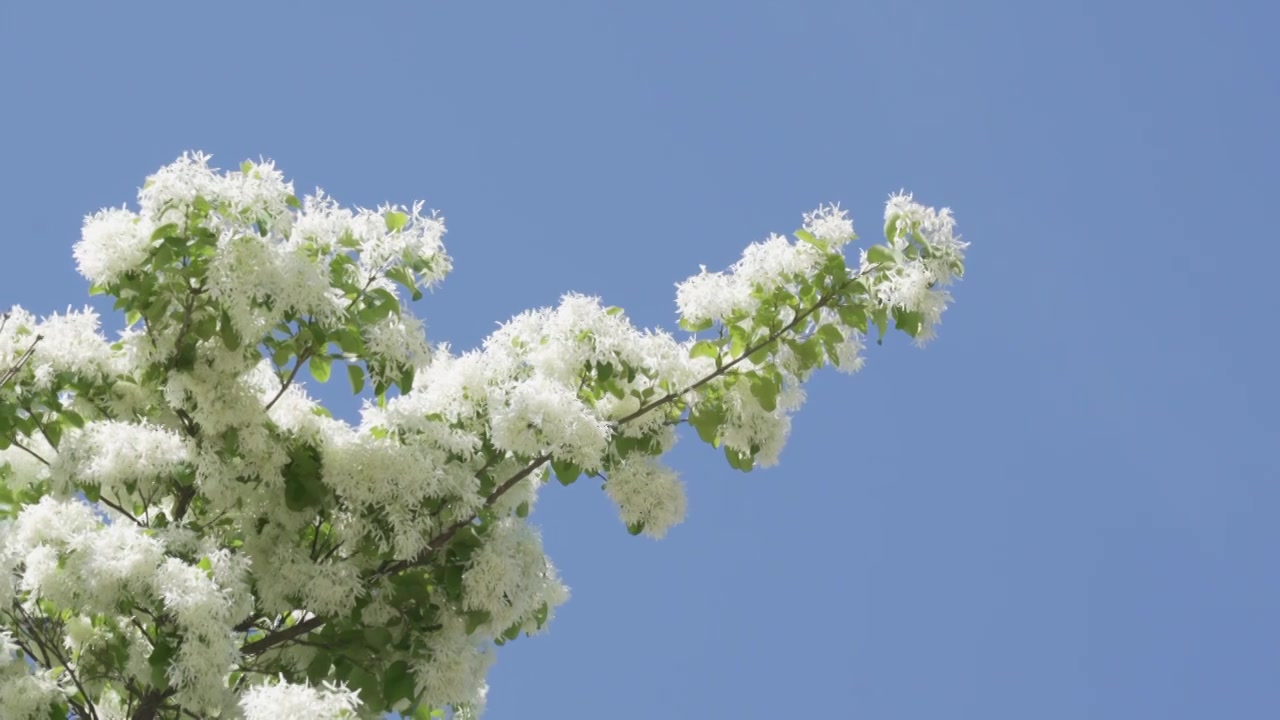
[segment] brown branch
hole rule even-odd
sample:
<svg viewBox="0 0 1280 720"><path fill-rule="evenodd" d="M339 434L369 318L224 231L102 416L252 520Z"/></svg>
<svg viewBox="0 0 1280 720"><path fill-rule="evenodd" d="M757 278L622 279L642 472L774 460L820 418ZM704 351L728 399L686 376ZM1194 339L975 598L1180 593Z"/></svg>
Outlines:
<svg viewBox="0 0 1280 720"><path fill-rule="evenodd" d="M33 354L36 344L43 339L43 335L37 335L31 344L19 359L5 374L0 380L0 386L7 384L11 379L17 375L29 360ZM8 317L6 313L5 317L6 321Z"/></svg>
<svg viewBox="0 0 1280 720"><path fill-rule="evenodd" d="M685 395L722 376L760 350L767 347L798 326L820 309L827 306L840 292L862 276L858 273L836 288L823 295L813 306L800 313L789 323L782 328L770 334L759 342L745 349L740 356L721 366L716 371L676 392L672 392L645 405L614 423L615 427L634 420L663 405Z"/></svg>
<svg viewBox="0 0 1280 720"><path fill-rule="evenodd" d="M260 655L275 646L306 634L324 624L325 620L319 616L314 616L305 620L300 621L294 625L266 636L242 646L240 654L248 656Z"/></svg>
<svg viewBox="0 0 1280 720"><path fill-rule="evenodd" d="M16 447L25 452L46 466L50 466L50 464L47 460L24 445L17 441L17 439L9 434L8 438L13 446Z"/></svg>
<svg viewBox="0 0 1280 720"><path fill-rule="evenodd" d="M269 411L274 405L284 394L294 381L302 366L309 358L313 351L313 348L309 346L302 351L298 356L294 367L280 389L265 406L264 411Z"/></svg>
<svg viewBox="0 0 1280 720"><path fill-rule="evenodd" d="M117 502L113 502L100 495L99 498L99 502L116 511L133 522L140 527L146 527L146 525L136 517L127 511Z"/></svg>

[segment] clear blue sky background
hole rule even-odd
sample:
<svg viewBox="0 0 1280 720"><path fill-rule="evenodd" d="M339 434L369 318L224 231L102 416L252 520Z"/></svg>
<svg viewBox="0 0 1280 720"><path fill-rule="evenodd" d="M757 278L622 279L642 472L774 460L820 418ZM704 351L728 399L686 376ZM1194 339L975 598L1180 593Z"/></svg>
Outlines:
<svg viewBox="0 0 1280 720"><path fill-rule="evenodd" d="M796 228L800 213L823 201L843 201L868 241L879 235L883 198L900 187L955 210L971 248L970 272L935 344L920 352L899 337L875 349L862 375L817 377L780 467L742 476L691 437L674 454L691 494L689 520L660 543L628 536L593 483L549 488L534 518L574 594L547 635L505 647L492 674L489 718L1038 718L1280 718L1280 482L1275 279L1280 69L1273 37L1280 15L1265 2L650 2L636 3L5 3L0 9L0 301L48 313L88 301L69 252L85 213L132 200L142 178L186 149L206 149L223 168L264 154L307 190L319 185L347 204L424 201L447 216L457 272L417 307L433 339L469 348L509 315L577 289L626 307L639 324L674 326L673 282L732 261L747 242ZM321 393L349 409L338 382Z"/></svg>

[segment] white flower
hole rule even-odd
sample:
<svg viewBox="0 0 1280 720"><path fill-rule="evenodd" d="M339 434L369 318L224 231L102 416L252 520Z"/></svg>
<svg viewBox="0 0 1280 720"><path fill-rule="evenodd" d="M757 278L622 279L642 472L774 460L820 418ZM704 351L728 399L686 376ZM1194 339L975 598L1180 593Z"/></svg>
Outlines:
<svg viewBox="0 0 1280 720"><path fill-rule="evenodd" d="M620 517L628 526L642 525L644 534L654 538L662 538L668 529L684 520L686 509L686 499L683 486L674 472L648 457L640 457L617 465L609 474L605 489L606 494L618 505Z"/></svg>
<svg viewBox="0 0 1280 720"><path fill-rule="evenodd" d="M334 685L326 682L320 688L289 683L281 676L279 683L253 686L243 694L240 704L246 720L341 720L354 717L361 704L358 697L358 691L349 690L343 685Z"/></svg>
<svg viewBox="0 0 1280 720"><path fill-rule="evenodd" d="M125 483L140 482L144 490L156 481L169 479L192 458L186 439L171 430L146 423L134 423L109 420L88 423L82 430L66 433L59 448L59 454L52 467L53 476L66 486L76 483L100 486L105 491L114 491L125 497Z"/></svg>
<svg viewBox="0 0 1280 720"><path fill-rule="evenodd" d="M110 283L125 274L140 269L147 258L152 246L151 236L155 228L151 221L123 208L108 208L86 217L82 230L82 239L74 245L74 254L79 272L93 282L101 284Z"/></svg>
<svg viewBox="0 0 1280 720"><path fill-rule="evenodd" d="M456 711L461 706L470 706L476 710L483 707L488 689L484 676L495 657L488 644L467 634L464 620L449 613L440 619L444 626L430 637L429 657L414 663L413 668L424 703L436 706L453 705Z"/></svg>
<svg viewBox="0 0 1280 720"><path fill-rule="evenodd" d="M568 596L566 588L560 583L556 570L545 555L538 534L524 521L514 518L504 518L491 530L470 560L469 566L463 576L464 602L468 610L486 611L490 614L489 626L496 634L527 619L545 603L550 607L562 603Z"/></svg>
<svg viewBox="0 0 1280 720"><path fill-rule="evenodd" d="M855 237L853 225L846 211L840 208L838 204L820 206L812 212L804 214L804 229L819 239L825 240L836 246L842 245Z"/></svg>

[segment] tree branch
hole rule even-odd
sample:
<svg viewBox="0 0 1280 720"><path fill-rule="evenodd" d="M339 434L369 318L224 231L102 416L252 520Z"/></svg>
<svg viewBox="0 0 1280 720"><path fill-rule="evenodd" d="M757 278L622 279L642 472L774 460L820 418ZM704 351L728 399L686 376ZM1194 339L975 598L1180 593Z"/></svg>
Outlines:
<svg viewBox="0 0 1280 720"><path fill-rule="evenodd" d="M36 345L39 341L43 339L43 335L37 335L31 344L19 359L0 379L0 386L7 384L11 379L17 375L29 360L33 353ZM7 312L4 317L7 322L8 316ZM1 329L3 324L0 324Z"/></svg>

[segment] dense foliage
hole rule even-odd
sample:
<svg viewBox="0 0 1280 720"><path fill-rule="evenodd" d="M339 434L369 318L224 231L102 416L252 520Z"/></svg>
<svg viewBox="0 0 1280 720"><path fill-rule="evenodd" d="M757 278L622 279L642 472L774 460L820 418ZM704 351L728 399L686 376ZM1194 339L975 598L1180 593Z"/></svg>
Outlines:
<svg viewBox="0 0 1280 720"><path fill-rule="evenodd" d="M896 194L886 204L884 243L868 246L849 264L841 251L856 236L844 210L828 205L806 215L793 240L776 235L750 246L729 271L694 275L678 287L679 325L688 338L634 328L622 311L580 294L513 318L471 352L428 346L421 324L402 307L447 274L443 219L416 206L347 210L319 191L301 200L269 161L219 174L197 153L158 170L138 193L138 210L106 209L87 218L74 256L93 293L110 295L128 324L117 340L104 339L91 309L39 319L16 307L0 323L0 701L4 718L333 718L378 715L393 708L413 717L479 713L496 647L542 629L568 594L527 519L543 484L598 477L630 533L658 537L684 516L682 483L661 461L684 423L740 470L776 463L809 373L827 365L856 372L867 335L882 339L891 325L921 342L931 337L948 301L947 284L963 272L963 249L950 216ZM337 373L368 398L357 426L335 419L296 382L303 368L320 383Z"/></svg>

